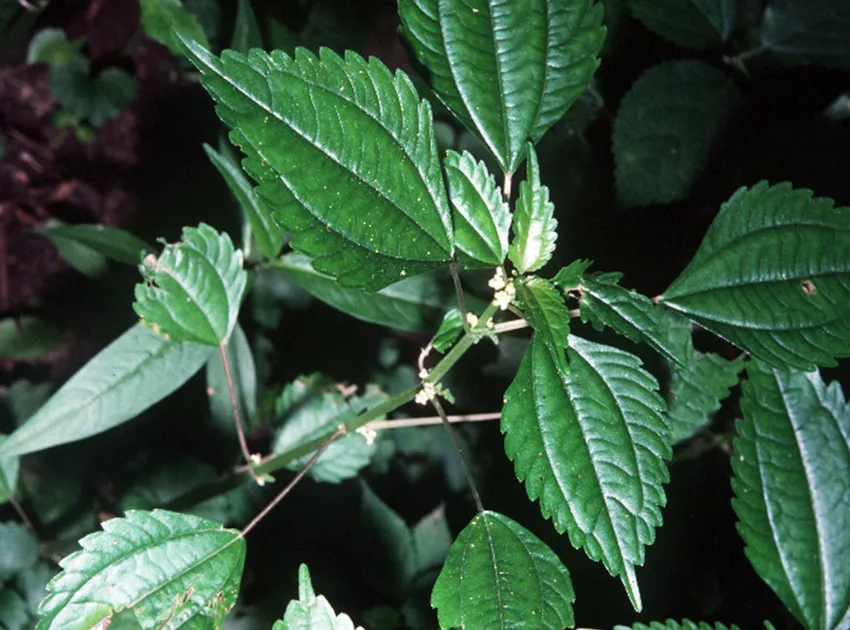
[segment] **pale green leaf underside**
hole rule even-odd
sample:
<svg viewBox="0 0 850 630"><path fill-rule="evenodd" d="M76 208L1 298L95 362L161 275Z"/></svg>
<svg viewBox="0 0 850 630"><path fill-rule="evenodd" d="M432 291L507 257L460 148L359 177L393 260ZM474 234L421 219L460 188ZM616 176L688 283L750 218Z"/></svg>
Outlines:
<svg viewBox="0 0 850 630"><path fill-rule="evenodd" d="M445 629L459 627L469 630L484 630L521 628L545 630L558 630L575 625L572 604L575 598L569 572L550 548L527 529L500 513L485 511L475 516L458 536L452 547L432 591L431 604L437 609L440 628Z"/></svg>
<svg viewBox="0 0 850 630"><path fill-rule="evenodd" d="M734 625L728 626L722 623L694 622L687 619L680 621L669 619L663 622L655 621L648 624L640 623L636 623L631 626L621 625L614 626L614 630L712 630L739 630L738 626Z"/></svg>
<svg viewBox="0 0 850 630"><path fill-rule="evenodd" d="M330 604L324 596L315 594L307 565L303 564L299 566L299 599L290 601L285 612L283 620L275 622L272 630L364 630L359 626L355 629L354 624L349 616L345 614L336 614Z"/></svg>
<svg viewBox="0 0 850 630"><path fill-rule="evenodd" d="M850 620L850 514L847 499L850 488L850 411L838 382L826 387L817 372L805 373L787 369L776 369L756 360L747 363L748 380L744 382L741 406L744 416L736 425L733 489L737 495L732 504L739 519L738 528L746 544L746 553L755 569L806 628L827 630L848 627Z"/></svg>
<svg viewBox="0 0 850 630"><path fill-rule="evenodd" d="M448 150L444 161L454 228L455 244L458 251L458 262L473 266L495 266L503 263L507 254L509 229L511 221L511 215L493 176L482 161L477 161L468 151L461 154Z"/></svg>
<svg viewBox="0 0 850 630"><path fill-rule="evenodd" d="M129 511L124 518L116 518L103 522L103 531L87 536L80 541L82 549L65 558L60 564L63 570L48 585L48 594L39 608L41 617L36 629L92 628L122 610L132 607L142 628L167 630L185 627L220 627L227 612L234 604L238 593L246 547L238 531L225 529L221 525L198 517L160 510L151 512Z"/></svg>
<svg viewBox="0 0 850 630"><path fill-rule="evenodd" d="M131 419L178 388L200 369L211 353L211 348L196 344L165 341L138 324L131 328L87 363L41 408L0 446L0 458L42 450L57 445L76 441L100 433Z"/></svg>
<svg viewBox="0 0 850 630"><path fill-rule="evenodd" d="M526 179L519 185L519 194L514 214L513 227L514 237L509 248L509 257L519 273L523 274L540 269L548 262L554 250L557 237L557 221L554 217L554 206L549 200L549 189L541 184L538 161L533 146L528 143L527 148L528 157Z"/></svg>
<svg viewBox="0 0 850 630"><path fill-rule="evenodd" d="M628 206L671 202L685 197L702 169L717 138L740 101L735 84L724 73L698 60L669 61L655 66L641 76L622 100L614 125L613 147L618 198Z"/></svg>
<svg viewBox="0 0 850 630"><path fill-rule="evenodd" d="M787 63L800 65L811 64L823 65L845 69L850 68L850 48L846 45L850 34L850 5L844 0L814 0L807 2L796 0L773 0L765 7L760 36L761 44Z"/></svg>
<svg viewBox="0 0 850 630"><path fill-rule="evenodd" d="M127 264L135 265L140 261L142 254L153 250L148 244L132 234L121 229L109 226L90 224L78 224L76 225L61 225L42 228L36 231L46 236L58 244L58 240L71 241L92 250L98 254L110 259Z"/></svg>
<svg viewBox="0 0 850 630"><path fill-rule="evenodd" d="M834 365L836 357L850 356L850 239L850 211L844 208L835 209L830 199L812 197L811 190L793 190L788 183L771 187L762 182L750 189L740 188L721 208L690 264L662 295L663 303L768 363L808 370L817 365Z"/></svg>
<svg viewBox="0 0 850 630"><path fill-rule="evenodd" d="M654 542L655 528L661 524L661 507L667 502L662 485L670 479L665 461L672 455L669 427L660 412L665 408L655 379L640 367L640 359L624 351L570 336L567 354L568 370L563 372L540 335L534 334L515 378L506 393L501 423L506 452L532 500L539 499L543 516L552 518L558 532L567 531L574 547L583 548L592 560L601 560L611 574L620 576L636 610L642 606L633 567L643 564L645 546Z"/></svg>
<svg viewBox="0 0 850 630"><path fill-rule="evenodd" d="M340 286L334 279L313 269L309 259L299 253L289 253L275 261L275 265L289 278L316 298L345 313L361 320L405 331L425 331L432 330L452 300L452 295L445 294L433 274L424 274L402 280L373 293L360 289Z"/></svg>
<svg viewBox="0 0 850 630"><path fill-rule="evenodd" d="M605 35L602 4L585 0L400 0L399 9L404 31L417 57L428 68L431 87L443 103L471 130L477 132L496 157L505 173L514 173L523 160L526 141L537 142L552 125L559 120L587 86L599 63L598 57Z"/></svg>
<svg viewBox="0 0 850 630"><path fill-rule="evenodd" d="M662 37L678 45L699 50L718 46L727 40L734 27L737 5L736 0L628 0L628 6L632 14L650 30Z"/></svg>
<svg viewBox="0 0 850 630"><path fill-rule="evenodd" d="M237 200L242 210L261 251L266 258L273 259L280 253L284 239L284 234L272 219L272 213L270 209L256 194L251 183L228 149L223 146L221 151L217 152L208 145L204 144L204 149L208 157L218 171Z"/></svg>
<svg viewBox="0 0 850 630"><path fill-rule="evenodd" d="M194 42L183 39L186 54L203 74L203 84L218 104L217 113L232 130L230 138L248 156L242 164L258 184L258 195L275 210L274 219L293 236L292 247L311 257L315 269L338 278L341 284L375 291L403 278L448 264L454 249L451 220L437 149L430 106L418 96L410 80L402 73L393 74L374 57L367 62L351 51L343 59L323 48L319 59L300 47L294 59L279 51L268 54L256 49L245 55L226 50L219 59Z"/></svg>
<svg viewBox="0 0 850 630"><path fill-rule="evenodd" d="M144 324L159 334L178 341L187 341L216 346L227 342L236 323L247 280L241 251L234 248L229 237L202 223L196 228L184 227L182 240L175 244L167 244L158 258L150 254L139 267L145 282L136 285L134 308Z"/></svg>

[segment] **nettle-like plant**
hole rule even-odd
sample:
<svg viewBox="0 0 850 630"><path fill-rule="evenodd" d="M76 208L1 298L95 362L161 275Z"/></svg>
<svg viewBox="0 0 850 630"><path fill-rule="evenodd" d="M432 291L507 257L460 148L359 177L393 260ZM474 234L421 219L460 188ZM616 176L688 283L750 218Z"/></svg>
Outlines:
<svg viewBox="0 0 850 630"><path fill-rule="evenodd" d="M356 475L374 453L371 439L388 414L413 401L433 407L453 436L441 399L452 397L442 379L473 344L498 342L500 335L530 327L531 337L500 412L505 451L530 499L571 543L620 579L636 612L642 605L636 572L661 523L673 444L702 424L745 374L732 460L739 530L754 568L806 628L847 628L850 620L850 413L838 384L826 385L817 369L850 354L850 211L783 182L741 188L723 204L692 260L663 293L653 299L620 286L620 273L596 271L587 259L544 274L557 242L557 224L534 146L589 87L605 37L602 6L589 0L526 0L509 4L474 0L399 0L403 31L440 102L488 148L500 170L497 175L468 152L438 152L431 107L404 73L353 53L225 51L219 56L177 30L173 40L198 70L255 187L225 151L206 150L243 206L259 256L249 269L229 237L206 224L184 228L183 239L143 258L134 306L142 321L101 352L0 447L4 460L98 433L126 421L179 387L206 364L216 397L234 415L245 463L219 486L222 491L253 480L263 485L284 468L301 470L269 506L273 507L306 473L331 481ZM458 299L419 358L419 384L389 397L374 390L352 398L308 378L289 385L275 404L288 420L274 436L272 454L252 453L239 416L253 411L251 380L239 376L252 354L238 320L245 293L263 265L282 269L314 295L348 313L404 329L422 273L449 269ZM85 537L50 584L38 628L92 628L133 619L142 628L218 628L236 601L246 550L245 538L266 510L240 532L179 511L137 510L103 523L103 531ZM450 549L431 593L441 628L563 628L575 625L571 573L547 544L507 515L488 509L458 440L453 437L477 510ZM697 143L675 171L633 173L646 136L656 131L670 103L640 99L656 82L705 93L704 106L724 111L735 95L721 72L696 62L677 62L652 69L624 100L614 133L620 196L635 203L680 198L710 142ZM353 628L353 623L314 592L305 566L299 576L299 595L274 628ZM671 370L669 405L637 355L573 333L575 318L652 347ZM745 352L730 360L694 349L694 329L709 330ZM485 302L463 290L465 272L485 268L490 279ZM717 115L698 116L682 132L710 137ZM305 395L319 387L318 405ZM697 627L688 621L664 627Z"/></svg>

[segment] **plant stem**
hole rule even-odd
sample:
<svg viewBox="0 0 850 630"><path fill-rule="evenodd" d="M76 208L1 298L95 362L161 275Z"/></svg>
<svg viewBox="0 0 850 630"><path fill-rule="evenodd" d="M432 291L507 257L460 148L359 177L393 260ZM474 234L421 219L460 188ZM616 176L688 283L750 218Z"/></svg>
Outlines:
<svg viewBox="0 0 850 630"><path fill-rule="evenodd" d="M235 422L240 449L252 475L257 479L259 478L250 467L251 455L249 451L239 411L239 404L235 392L229 361L226 350L227 346L222 342L219 346L221 356L223 363Z"/></svg>
<svg viewBox="0 0 850 630"><path fill-rule="evenodd" d="M427 417L418 417L393 420L375 421L365 425L364 429L377 431L379 430L408 428L412 427L437 425L442 423L443 419L438 416L431 416ZM450 415L446 416L446 420L451 423L479 422L497 420L501 417L501 412L493 412L491 413L470 414L462 415Z"/></svg>
<svg viewBox="0 0 850 630"><path fill-rule="evenodd" d="M457 453L472 493L479 513L483 513L484 509L478 489L473 477L469 463L462 449L455 430L451 425L438 398L434 397L431 401L441 420Z"/></svg>

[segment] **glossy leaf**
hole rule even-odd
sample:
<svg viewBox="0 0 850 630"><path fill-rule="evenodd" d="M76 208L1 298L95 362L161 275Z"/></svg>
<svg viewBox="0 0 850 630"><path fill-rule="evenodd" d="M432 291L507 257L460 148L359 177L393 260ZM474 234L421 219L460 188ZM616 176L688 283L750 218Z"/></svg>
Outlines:
<svg viewBox="0 0 850 630"><path fill-rule="evenodd" d="M572 604L575 598L569 572L550 548L527 529L500 513L485 511L476 515L458 536L451 548L445 563L432 591L431 604L438 610L439 626L445 630L456 627L472 630L490 630L494 628L524 628L546 630L558 630L575 625Z"/></svg>
<svg viewBox="0 0 850 630"><path fill-rule="evenodd" d="M109 226L94 224L79 224L75 225L56 225L38 229L37 232L51 239L62 252L62 243L70 241L88 249L108 259L127 264L134 265L138 264L144 254L153 250L149 245L134 235L122 229Z"/></svg>
<svg viewBox="0 0 850 630"><path fill-rule="evenodd" d="M299 378L286 386L275 404L275 423L282 423L282 427L275 432L272 442L272 452L283 453L328 433L351 420L363 411L380 403L385 396L373 388L368 388L363 396L344 397L334 383L318 375ZM356 476L357 472L370 463L376 446L359 433L352 433L339 439L331 445L312 467L309 474L316 480L334 483ZM289 470L299 470L305 466L311 455L308 455L288 465Z"/></svg>
<svg viewBox="0 0 850 630"><path fill-rule="evenodd" d="M208 48L209 44L205 31L195 15L184 7L181 0L140 0L141 18L141 24L148 36L178 54L182 52L172 32L172 28Z"/></svg>
<svg viewBox="0 0 850 630"><path fill-rule="evenodd" d="M212 351L206 346L162 340L138 324L131 328L92 359L70 379L22 426L0 445L0 458L43 450L50 447L80 440L107 430L131 419L178 388L200 369Z"/></svg>
<svg viewBox="0 0 850 630"><path fill-rule="evenodd" d="M517 293L517 301L520 309L531 327L535 332L546 344L562 369L567 369L564 351L567 346L570 329L570 316L561 294L550 281L534 276L530 276L525 278L519 283Z"/></svg>
<svg viewBox="0 0 850 630"><path fill-rule="evenodd" d="M727 40L731 34L735 24L737 5L736 0L627 0L630 12L650 30L662 37L678 45L699 50L706 49L718 46Z"/></svg>
<svg viewBox="0 0 850 630"><path fill-rule="evenodd" d="M471 266L495 266L503 263L507 254L509 229L511 221L511 215L493 176L482 161L477 161L468 151L461 154L449 150L444 160L454 227L455 245L458 251L458 261Z"/></svg>
<svg viewBox="0 0 850 630"><path fill-rule="evenodd" d="M529 144L527 148L528 156L526 179L520 183L519 194L514 215L513 229L514 237L509 248L509 257L520 274L536 271L544 266L551 257L555 247L557 222L553 215L555 206L549 201L549 189L541 184L538 162L533 146Z"/></svg>
<svg viewBox="0 0 850 630"><path fill-rule="evenodd" d="M604 42L605 30L602 26L603 6L590 0L524 0L508 3L485 0L401 0L398 7L404 31L418 59L427 67L432 89L453 114L470 130L476 131L498 160L504 172L513 173L523 161L526 141L536 143L551 126L560 119L587 86L599 63L598 55Z"/></svg>
<svg viewBox="0 0 850 630"><path fill-rule="evenodd" d="M284 235L281 229L273 222L271 209L256 195L252 185L228 148L222 147L220 152L216 152L208 145L204 144L204 150L211 161L227 184L230 190L236 198L242 210L261 251L266 258L273 259L279 254L283 245Z"/></svg>
<svg viewBox="0 0 850 630"><path fill-rule="evenodd" d="M50 324L38 318L31 316L23 316L0 319L0 358L16 360L31 360L40 358L54 351L64 343L62 332Z"/></svg>
<svg viewBox="0 0 850 630"><path fill-rule="evenodd" d="M722 623L693 622L687 619L680 621L669 619L663 622L656 621L648 624L640 623L636 623L630 626L620 625L614 626L614 630L712 630L739 630L738 626L734 625L728 626Z"/></svg>
<svg viewBox="0 0 850 630"><path fill-rule="evenodd" d="M234 248L229 236L220 233L202 222L197 228L184 227L182 240L174 244L166 244L160 256L148 255L139 267L145 282L136 285L134 308L144 324L156 333L178 341L188 341L209 345L226 344L236 323L247 280L241 251Z"/></svg>
<svg viewBox="0 0 850 630"><path fill-rule="evenodd" d="M848 482L850 478L850 411L838 382L826 387L817 372L809 373L773 368L759 361L749 361L747 365L748 380L744 382L741 406L744 417L736 425L733 489L736 495L732 505L739 519L738 528L746 544L745 552L758 573L806 628L828 630L848 627L850 620L850 514L847 504Z"/></svg>
<svg viewBox="0 0 850 630"><path fill-rule="evenodd" d="M245 53L252 48L263 48L262 36L256 16L252 8L250 0L237 0L236 20L231 45L234 50Z"/></svg>
<svg viewBox="0 0 850 630"><path fill-rule="evenodd" d="M432 343L434 348L437 352L444 353L454 344L464 331L463 318L458 308L453 308L446 313L435 335Z"/></svg>
<svg viewBox="0 0 850 630"><path fill-rule="evenodd" d="M226 349L232 379L242 421L249 426L256 413L257 377L253 354L245 333L237 323ZM206 364L206 384L210 411L214 425L226 435L236 435L235 419L227 381L227 375L220 352L212 352Z"/></svg>
<svg viewBox="0 0 850 630"><path fill-rule="evenodd" d="M203 83L218 104L217 113L232 130L231 139L247 156L243 166L258 183L258 193L275 211L275 220L293 236L292 247L310 257L315 269L338 278L341 284L375 291L401 279L447 265L454 250L451 219L436 147L430 106L418 96L410 80L400 72L394 75L376 58L367 62L350 51L344 60L325 48L318 59L304 49L298 49L294 59L277 50L270 55L255 49L247 56L226 50L220 59L193 41L183 39L185 52L203 74Z"/></svg>
<svg viewBox="0 0 850 630"><path fill-rule="evenodd" d="M340 286L333 278L314 270L308 258L300 254L290 252L274 263L285 275L313 296L338 310L361 320L407 331L431 331L452 300L453 295L446 295L433 275L427 274L405 279L372 294L360 289Z"/></svg>
<svg viewBox="0 0 850 630"><path fill-rule="evenodd" d="M316 595L311 582L309 571L306 565L302 564L299 568L298 583L299 596L298 600L292 600L287 607L283 620L274 623L272 630L364 630L359 626L355 629L354 624L349 616L345 614L336 614L330 604L324 596Z"/></svg>
<svg viewBox="0 0 850 630"><path fill-rule="evenodd" d="M804 189L793 190L788 183L770 187L762 181L751 189L741 188L722 207L689 265L662 295L663 303L761 359L777 366L785 365L805 370L817 365L834 365L835 357L850 356L850 256L850 210L833 208L831 199L812 197L812 192Z"/></svg>
<svg viewBox="0 0 850 630"><path fill-rule="evenodd" d="M665 408L655 379L640 367L640 359L621 350L570 336L566 371L558 368L558 361L540 335L534 334L514 380L506 393L501 423L507 456L514 462L517 478L524 482L530 499L539 500L542 514L553 521L558 532L567 532L574 547L583 548L592 560L601 560L610 573L621 578L636 610L642 605L633 567L643 564L645 547L655 540L655 528L661 524L661 507L667 502L662 485L670 478L665 462L671 455L670 429L660 412Z"/></svg>
<svg viewBox="0 0 850 630"><path fill-rule="evenodd" d="M736 86L724 73L699 61L683 60L662 63L646 71L634 84L621 102L614 125L613 144L617 190L620 201L629 206L671 202L685 197L702 169L714 144L740 101Z"/></svg>
<svg viewBox="0 0 850 630"><path fill-rule="evenodd" d="M850 5L844 0L770 0L764 10L760 35L761 45L771 51L786 63L797 65L817 64L844 69L850 68L850 50L846 44L850 35Z"/></svg>
<svg viewBox="0 0 850 630"><path fill-rule="evenodd" d="M48 585L49 594L41 604L37 630L65 628L92 628L106 623L120 611L132 609L141 627L168 630L190 627L220 627L237 597L245 556L246 546L238 531L225 529L219 524L196 517L162 510L152 512L128 511L124 518L114 518L103 523L103 529L80 540L81 550L73 553L59 563L63 570Z"/></svg>

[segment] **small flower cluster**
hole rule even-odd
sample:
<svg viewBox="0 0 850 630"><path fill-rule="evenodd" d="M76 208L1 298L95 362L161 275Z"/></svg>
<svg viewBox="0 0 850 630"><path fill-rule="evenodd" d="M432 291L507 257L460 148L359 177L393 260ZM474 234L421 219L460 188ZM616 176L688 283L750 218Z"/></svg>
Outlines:
<svg viewBox="0 0 850 630"><path fill-rule="evenodd" d="M512 280L508 280L505 276L504 271L502 267L498 267L494 276L489 282L489 286L495 290L494 301L501 310L506 310L516 297L516 289Z"/></svg>

